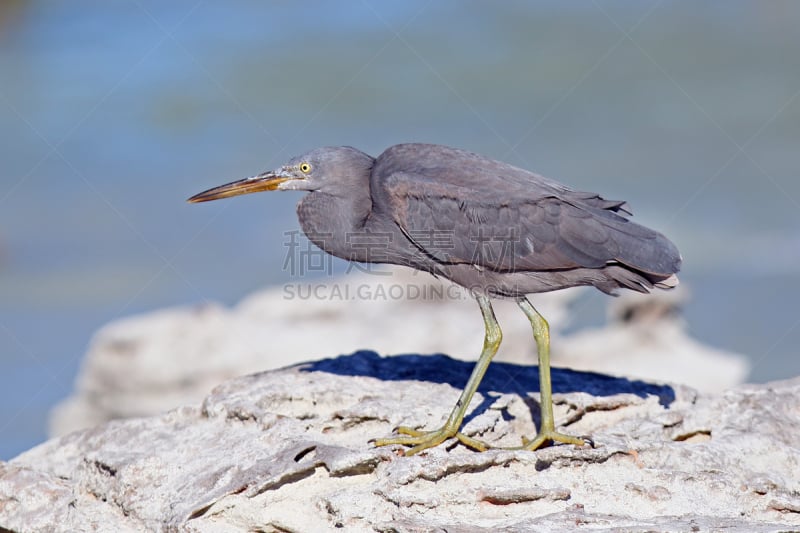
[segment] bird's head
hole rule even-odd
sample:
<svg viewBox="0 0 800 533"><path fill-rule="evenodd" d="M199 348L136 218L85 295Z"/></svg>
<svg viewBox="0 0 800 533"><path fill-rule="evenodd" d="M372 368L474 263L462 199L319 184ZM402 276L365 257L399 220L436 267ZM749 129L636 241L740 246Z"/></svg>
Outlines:
<svg viewBox="0 0 800 533"><path fill-rule="evenodd" d="M374 162L372 157L352 147L325 147L315 149L302 155L293 158L279 168L213 188L200 193L187 200L192 203L204 202L256 192L276 190L320 191L336 195L345 193L349 185L363 183L359 178L366 179Z"/></svg>

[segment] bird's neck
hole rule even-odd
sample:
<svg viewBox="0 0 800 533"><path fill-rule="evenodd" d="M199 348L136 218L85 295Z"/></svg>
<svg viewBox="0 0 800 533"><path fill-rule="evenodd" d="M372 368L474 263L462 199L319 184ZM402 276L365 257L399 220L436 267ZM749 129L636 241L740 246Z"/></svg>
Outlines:
<svg viewBox="0 0 800 533"><path fill-rule="evenodd" d="M362 189L351 189L347 195L333 195L317 191L311 192L300 201L297 208L298 216L303 231L312 242L330 254L347 260L363 262L367 261L368 253L365 254L365 247L358 244L368 231L368 220L372 207L372 203L368 185Z"/></svg>

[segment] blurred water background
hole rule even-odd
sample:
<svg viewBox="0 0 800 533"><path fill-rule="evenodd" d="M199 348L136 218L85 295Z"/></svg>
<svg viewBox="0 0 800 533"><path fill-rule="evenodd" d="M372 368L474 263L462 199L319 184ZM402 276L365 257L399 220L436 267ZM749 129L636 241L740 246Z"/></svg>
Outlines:
<svg viewBox="0 0 800 533"><path fill-rule="evenodd" d="M349 144L376 155L391 144L410 141L442 143L477 151L536 171L579 188L630 201L638 221L658 228L676 241L685 258L682 280L694 293L686 312L693 335L713 345L749 354L754 365L752 381L773 380L800 374L798 291L800 256L800 2L785 1L708 3L655 1L539 2L335 2L152 0L1 1L0 8L0 459L7 459L45 439L47 410L68 392L92 332L112 319L161 307L215 300L230 304L257 287L289 281L284 265L286 232L296 229L294 193L256 195L197 207L184 203L185 198L210 186L257 173L315 146ZM576 308L570 328L603 322L603 296L587 295Z"/></svg>

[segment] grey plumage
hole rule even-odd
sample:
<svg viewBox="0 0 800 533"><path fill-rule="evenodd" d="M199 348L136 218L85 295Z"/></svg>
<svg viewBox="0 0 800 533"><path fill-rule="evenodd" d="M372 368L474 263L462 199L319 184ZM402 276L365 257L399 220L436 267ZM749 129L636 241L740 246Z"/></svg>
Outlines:
<svg viewBox="0 0 800 533"><path fill-rule="evenodd" d="M642 292L669 279L680 267L680 256L675 246L660 233L629 221L625 202L606 200L594 193L575 191L534 173L461 150L436 145L404 144L390 147L375 160L352 148L323 148L296 159L310 162L322 174L339 161L357 160L359 173L331 173L341 190L318 189L302 201L297 212L306 234L317 235L317 245L340 258L365 262L401 264L442 276L471 289L484 290L495 296L518 296L577 285L592 285L607 293L623 287ZM389 235L388 242L374 242L372 247L353 248L350 242L357 233ZM466 268L462 265L476 265L482 269ZM425 240L439 238L439 244Z"/></svg>

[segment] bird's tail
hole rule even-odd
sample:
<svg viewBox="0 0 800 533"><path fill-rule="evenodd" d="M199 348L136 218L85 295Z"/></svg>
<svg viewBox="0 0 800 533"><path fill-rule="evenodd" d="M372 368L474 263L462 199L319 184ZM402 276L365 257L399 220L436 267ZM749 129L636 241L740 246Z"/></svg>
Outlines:
<svg viewBox="0 0 800 533"><path fill-rule="evenodd" d="M655 287L663 289L671 289L679 285L679 280L676 274L672 274L667 278L660 281L655 282L654 285Z"/></svg>

